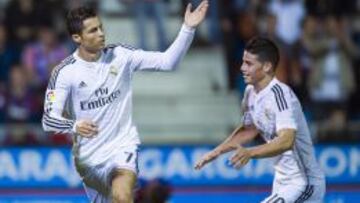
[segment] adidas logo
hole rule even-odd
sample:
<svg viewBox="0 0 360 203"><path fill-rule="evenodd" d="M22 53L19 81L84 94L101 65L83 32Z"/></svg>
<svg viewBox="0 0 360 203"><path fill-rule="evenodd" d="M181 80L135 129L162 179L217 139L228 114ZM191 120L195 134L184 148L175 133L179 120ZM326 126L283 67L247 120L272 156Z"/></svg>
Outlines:
<svg viewBox="0 0 360 203"><path fill-rule="evenodd" d="M80 88L87 87L87 84L83 81L82 80L78 87Z"/></svg>

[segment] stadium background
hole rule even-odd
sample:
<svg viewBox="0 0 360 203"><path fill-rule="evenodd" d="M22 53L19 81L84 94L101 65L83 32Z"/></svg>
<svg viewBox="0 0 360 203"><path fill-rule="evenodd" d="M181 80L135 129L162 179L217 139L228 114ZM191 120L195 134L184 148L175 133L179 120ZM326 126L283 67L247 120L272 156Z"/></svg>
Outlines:
<svg viewBox="0 0 360 203"><path fill-rule="evenodd" d="M272 167L268 160L253 160L239 172L226 165L226 155L201 171L193 171L193 164L204 152L220 142L236 127L240 120L239 107L244 87L239 69L244 43L255 34L272 37L282 49L282 58L277 76L292 87L301 99L305 113L310 125L318 159L327 176L327 187L326 201L331 203L356 202L360 201L360 148L359 143L360 123L359 98L360 0L271 0L211 0L211 6L207 20L198 30L191 50L175 73L138 73L134 79L134 119L138 126L143 143L140 160L141 180L139 184L139 202L152 202L161 203L164 198L170 203L191 202L215 203L222 202L258 202L270 192ZM121 42L148 50L164 50L175 37L181 25L185 0L98 0L0 0L0 110L0 202L87 202L80 181L71 163L71 138L67 135L47 135L41 129L40 122L45 88L52 68L75 48L65 31L63 17L67 9L86 3L98 8L104 24L108 43ZM200 1L193 0L194 5ZM260 139L253 143L261 143Z"/></svg>

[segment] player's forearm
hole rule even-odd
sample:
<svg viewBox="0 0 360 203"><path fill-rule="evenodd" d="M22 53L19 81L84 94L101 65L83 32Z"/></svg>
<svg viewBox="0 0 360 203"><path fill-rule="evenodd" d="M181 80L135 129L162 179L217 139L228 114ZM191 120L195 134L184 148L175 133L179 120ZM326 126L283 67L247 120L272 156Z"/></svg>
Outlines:
<svg viewBox="0 0 360 203"><path fill-rule="evenodd" d="M256 128L252 127L247 127L241 126L236 129L233 132L225 141L218 146L215 150L218 150L222 154L233 150L237 148L238 145L242 145L248 143L254 139L257 136L258 132Z"/></svg>
<svg viewBox="0 0 360 203"><path fill-rule="evenodd" d="M74 129L75 121L73 120L66 119L60 116L56 116L52 114L46 113L45 112L42 118L42 126L44 131L46 132L65 133L73 133L74 131Z"/></svg>
<svg viewBox="0 0 360 203"><path fill-rule="evenodd" d="M195 28L191 28L183 24L181 29L177 37L167 50L162 54L162 65L161 70L167 71L174 70L177 66L188 50L193 40L195 31Z"/></svg>
<svg viewBox="0 0 360 203"><path fill-rule="evenodd" d="M272 157L280 154L291 149L293 145L294 141L293 135L286 135L288 136L284 136L278 137L270 142L269 143L250 148L249 149L250 154L251 158L261 158Z"/></svg>
<svg viewBox="0 0 360 203"><path fill-rule="evenodd" d="M253 126L246 126L248 127L244 127L241 131L240 130L237 134L235 141L237 143L240 145L243 145L248 143L254 140L254 139L259 133L259 131Z"/></svg>

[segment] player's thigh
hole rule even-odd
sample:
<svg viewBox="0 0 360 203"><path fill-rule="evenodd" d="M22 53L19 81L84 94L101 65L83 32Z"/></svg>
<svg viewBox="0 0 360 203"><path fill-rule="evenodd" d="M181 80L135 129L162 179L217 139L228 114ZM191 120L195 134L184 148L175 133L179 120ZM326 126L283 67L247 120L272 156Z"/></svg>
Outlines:
<svg viewBox="0 0 360 203"><path fill-rule="evenodd" d="M83 181L85 189L87 190L88 188L92 189L88 191L94 190L96 191L103 196L108 196L110 192L110 186L108 183L108 170L106 167L102 166L97 166L99 167L89 167L83 171L78 169L78 171ZM91 200L91 196L95 196L92 194L98 194L91 192L88 195Z"/></svg>
<svg viewBox="0 0 360 203"><path fill-rule="evenodd" d="M110 203L112 202L110 198L109 197L104 195L95 189L91 188L84 184L84 188L87 196L90 202L93 203Z"/></svg>
<svg viewBox="0 0 360 203"><path fill-rule="evenodd" d="M137 175L134 171L126 169L117 169L112 172L111 185L112 195L132 195L132 193L135 187L137 180Z"/></svg>

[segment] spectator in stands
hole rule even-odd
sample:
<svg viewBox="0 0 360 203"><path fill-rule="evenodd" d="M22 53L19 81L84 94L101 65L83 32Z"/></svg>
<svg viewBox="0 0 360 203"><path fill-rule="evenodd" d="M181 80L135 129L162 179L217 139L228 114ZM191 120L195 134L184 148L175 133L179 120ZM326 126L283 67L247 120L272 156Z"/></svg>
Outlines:
<svg viewBox="0 0 360 203"><path fill-rule="evenodd" d="M41 24L45 24L46 25L48 24L53 25L53 28L57 34L58 33L63 39L67 37L68 37L66 30L66 26L62 19L63 19L66 14L66 12L70 3L71 2L75 2L76 0L67 1L61 0L37 0L36 4L37 10L41 11L43 18L44 16L50 18L47 20L42 20Z"/></svg>
<svg viewBox="0 0 360 203"><path fill-rule="evenodd" d="M53 29L50 25L41 25L38 30L38 39L33 43L26 46L24 50L23 57L23 62L27 71L32 79L31 81L34 86L38 88L42 88L46 86L48 79L53 68L57 64L65 58L69 53L69 52L62 44L58 42L57 36Z"/></svg>
<svg viewBox="0 0 360 203"><path fill-rule="evenodd" d="M7 83L8 79L9 71L12 65L13 65L19 62L20 58L20 51L15 45L8 41L6 28L4 24L0 24L0 88L3 89L5 88L5 84Z"/></svg>
<svg viewBox="0 0 360 203"><path fill-rule="evenodd" d="M301 29L301 23L305 15L305 8L302 0L272 0L268 5L268 11L275 19L275 32L277 43L282 51L281 56L283 63L284 68L279 70L283 71L283 76L278 78L288 84L293 88L296 93L299 93L298 90L301 86L301 72L298 61L298 50L299 40L302 32Z"/></svg>
<svg viewBox="0 0 360 203"><path fill-rule="evenodd" d="M236 84L241 93L243 93L245 89L245 83L242 75L239 71L239 67L242 62L243 57L242 54L244 50L246 42L254 36L258 35L258 30L256 24L256 18L254 14L255 13L246 12L242 12L244 13L240 13L237 17L238 18L237 23L235 28L236 38L234 42L233 41L234 47L234 48L233 52L236 63L236 67L233 67L237 73L236 76Z"/></svg>
<svg viewBox="0 0 360 203"><path fill-rule="evenodd" d="M211 2L212 4L209 10L206 21L207 21L206 26L207 26L206 33L202 33L200 37L202 38L206 38L208 42L212 43L210 44L215 44L221 41L221 34L219 24L219 5L220 1L216 0ZM198 5L201 1L202 0L190 0L193 6ZM183 0L183 7L185 8L189 1L187 0ZM196 42L196 37L195 39L195 44ZM203 30L199 30L200 32Z"/></svg>
<svg viewBox="0 0 360 203"><path fill-rule="evenodd" d="M228 88L231 90L238 89L241 93L245 85L241 77L239 77L240 73L238 68L242 61L242 55L238 54L243 52L244 41L248 40L251 37L258 34L257 19L257 12L255 11L261 10L262 6L261 2L254 1L240 0L223 0L217 1L219 9L220 28L222 39L222 44L224 51L226 62L228 77Z"/></svg>
<svg viewBox="0 0 360 203"><path fill-rule="evenodd" d="M130 7L135 16L136 24L136 30L139 37L140 48L145 50L149 50L149 44L148 25L149 19L153 20L155 25L158 47L158 51L164 51L168 46L165 25L165 21L164 19L167 11L166 6L164 0L120 0L120 2L127 3Z"/></svg>
<svg viewBox="0 0 360 203"><path fill-rule="evenodd" d="M350 103L349 106L351 106L351 118L358 121L360 120L360 106L358 105L360 102L360 88L358 87L357 87L355 92L354 93ZM356 14L349 19L352 26L352 34L355 44L355 46L360 47L360 12L358 12ZM355 73L356 84L360 84L360 67L360 60L359 58L355 60L354 67L358 67L354 69ZM358 3L356 7L358 11L360 11L360 3Z"/></svg>
<svg viewBox="0 0 360 203"><path fill-rule="evenodd" d="M308 119L311 119L307 113L310 109L311 103L309 103L308 80L310 71L312 66L312 57L308 49L305 45L307 44L306 41L307 39L316 38L318 37L320 25L319 20L317 17L313 16L306 16L302 24L302 33L301 38L299 44L298 60L301 71L301 85L300 92L298 92L298 95L300 95L300 98L305 105L302 107L305 109L305 113L308 117Z"/></svg>
<svg viewBox="0 0 360 203"><path fill-rule="evenodd" d="M171 188L168 182L165 181L161 179L155 179L148 182L143 182L142 188L141 188L137 198L136 203L166 203L170 197L171 193Z"/></svg>
<svg viewBox="0 0 360 203"><path fill-rule="evenodd" d="M309 77L309 91L311 99L314 104L314 118L323 123L320 127L324 135L328 136L335 133L334 137L327 137L324 139L336 139L340 138L336 132L344 132L347 115L346 108L350 96L356 87L354 75L354 71L352 65L352 60L360 55L357 47L352 43L348 33L344 32L349 29L345 27L347 25L344 18L341 19L330 16L325 19L325 28L316 33L304 35L303 45L310 55L311 59L311 67Z"/></svg>
<svg viewBox="0 0 360 203"><path fill-rule="evenodd" d="M40 22L50 19L43 13L39 12L36 8L36 0L13 0L15 1L10 1L8 5L5 10L5 23L9 32L9 39L13 42L22 47L27 43L34 39L36 34L36 27Z"/></svg>
<svg viewBox="0 0 360 203"><path fill-rule="evenodd" d="M13 65L10 71L8 88L6 93L5 106L5 122L11 125L7 128L9 136L7 141L12 144L26 144L33 143L37 142L35 137L31 135L28 128L26 128L27 124L32 123L38 123L41 118L41 109L42 107L40 98L37 98L31 91L29 83L29 79L26 75L25 69L20 65Z"/></svg>
<svg viewBox="0 0 360 203"><path fill-rule="evenodd" d="M226 65L228 77L228 87L230 91L236 89L236 80L239 73L238 68L239 63L234 55L234 51L235 47L234 42L236 39L236 30L235 28L238 20L237 16L239 13L234 4L233 0L225 0L218 2L219 4L220 27L223 38L222 39L222 44L224 52L224 56L226 61Z"/></svg>
<svg viewBox="0 0 360 203"><path fill-rule="evenodd" d="M301 23L305 15L305 9L302 0L272 0L269 6L269 12L276 17L276 33L277 37L281 40L284 45L283 48L285 48L287 53L291 54L291 46L299 40L301 33Z"/></svg>
<svg viewBox="0 0 360 203"><path fill-rule="evenodd" d="M348 16L352 14L356 11L358 2L357 0L340 0L342 1L336 0L305 0L305 4L307 12L308 15L320 17L324 17L328 15L339 16L337 17L344 16Z"/></svg>
<svg viewBox="0 0 360 203"><path fill-rule="evenodd" d="M263 26L259 26L261 30L260 31L261 34L269 38L275 42L279 47L284 47L284 45L282 41L279 37L276 32L277 22L277 17L271 13L268 12L264 15L267 17L260 19L264 21L263 22L259 24ZM282 81L287 81L288 76L287 73L285 65L286 61L284 60L287 58L285 53L284 55L284 49L280 49L280 58L278 67L276 71L276 75L279 80Z"/></svg>

